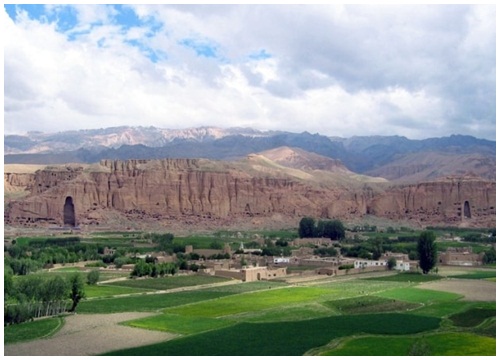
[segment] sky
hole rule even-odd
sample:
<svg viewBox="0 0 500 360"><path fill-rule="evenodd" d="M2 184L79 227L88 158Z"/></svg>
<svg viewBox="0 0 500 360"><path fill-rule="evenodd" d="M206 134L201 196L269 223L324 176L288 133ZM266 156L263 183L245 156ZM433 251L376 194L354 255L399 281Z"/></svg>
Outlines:
<svg viewBox="0 0 500 360"><path fill-rule="evenodd" d="M23 134L29 131L52 132L120 126L151 126L168 129L180 129L203 126L230 127L249 127L260 130L306 131L331 136L399 135L415 139L463 134L492 140L496 138L496 5L418 5L410 6L382 5L127 5L5 5L2 14L4 52L4 134Z"/></svg>

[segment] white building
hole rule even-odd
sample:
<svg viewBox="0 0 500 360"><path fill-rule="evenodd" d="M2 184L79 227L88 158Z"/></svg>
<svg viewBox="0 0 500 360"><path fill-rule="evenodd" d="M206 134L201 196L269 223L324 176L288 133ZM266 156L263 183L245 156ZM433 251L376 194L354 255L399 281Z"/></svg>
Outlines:
<svg viewBox="0 0 500 360"><path fill-rule="evenodd" d="M290 263L290 258L286 257L274 257L273 260L274 264L286 264Z"/></svg>
<svg viewBox="0 0 500 360"><path fill-rule="evenodd" d="M355 260L354 265L355 269L361 268L374 267L387 267L387 260L369 260L363 259L361 260ZM409 261L397 260L394 269L400 271L409 271L410 269L410 265Z"/></svg>
<svg viewBox="0 0 500 360"><path fill-rule="evenodd" d="M368 260L364 259L362 260L355 260L354 264L354 268L358 269L359 268L363 268L377 266L387 266L387 260Z"/></svg>

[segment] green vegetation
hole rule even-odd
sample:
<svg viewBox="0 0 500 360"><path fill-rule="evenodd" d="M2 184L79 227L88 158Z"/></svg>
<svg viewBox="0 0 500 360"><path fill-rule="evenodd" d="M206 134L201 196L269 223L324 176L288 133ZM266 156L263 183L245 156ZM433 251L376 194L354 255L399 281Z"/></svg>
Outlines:
<svg viewBox="0 0 500 360"><path fill-rule="evenodd" d="M335 349L321 353L321 355L334 356L361 356L369 354L372 356L405 356L409 355L409 351L415 342L423 339L428 346L431 356L492 356L496 354L496 343L495 339L490 338L467 333L445 333L443 334L433 334L415 337L391 337L387 336L381 337L366 337L348 340L340 345Z"/></svg>
<svg viewBox="0 0 500 360"><path fill-rule="evenodd" d="M85 294L87 299L90 299L100 297L109 297L119 295L139 293L146 291L145 289L126 287L117 286L113 284L107 285L85 285Z"/></svg>
<svg viewBox="0 0 500 360"><path fill-rule="evenodd" d="M325 289L315 288L311 287L307 288L303 287L291 288L286 288L253 293L251 294L241 294L219 299L204 302L196 305L192 304L167 310L170 313L188 316L205 317L217 317L237 314L239 313L263 310L287 304L294 304L317 300L317 298L330 292Z"/></svg>
<svg viewBox="0 0 500 360"><path fill-rule="evenodd" d="M333 309L331 309L321 303L307 303L306 305L298 304L287 306L280 306L253 312L241 313L224 317L226 319L234 320L240 322L285 322L305 320L325 317L339 314Z"/></svg>
<svg viewBox="0 0 500 360"><path fill-rule="evenodd" d="M187 276L170 276L158 278L148 278L137 280L127 280L114 282L108 285L112 286L118 286L136 288L158 290L166 290L184 287L212 284L225 282L229 280L228 278L209 276L202 276L191 275Z"/></svg>
<svg viewBox="0 0 500 360"><path fill-rule="evenodd" d="M94 269L87 274L87 284L91 285L95 285L99 280L100 274L99 270Z"/></svg>
<svg viewBox="0 0 500 360"><path fill-rule="evenodd" d="M445 301L429 304L427 304L412 311L412 314L416 314L421 315L438 317L443 318L455 313L464 311L470 307L472 303L460 301Z"/></svg>
<svg viewBox="0 0 500 360"><path fill-rule="evenodd" d="M451 278L466 279L484 279L495 278L496 276L496 272L492 271L476 271L474 272L469 272L465 274L455 275L448 276Z"/></svg>
<svg viewBox="0 0 500 360"><path fill-rule="evenodd" d="M82 301L78 308L78 313L114 313L136 311L142 312L155 311L162 309L208 300L231 295L233 293L226 293L222 291L201 291L190 291L166 294L157 294L145 296L138 295L134 295L109 299L97 299Z"/></svg>
<svg viewBox="0 0 500 360"><path fill-rule="evenodd" d="M4 308L4 325L17 324L40 317L57 315L66 312L68 308L68 301L74 299L71 291L73 282L72 278L81 276L77 273L71 273L69 282L66 278L59 276L44 277L38 276L25 276L17 278L13 280L10 274L4 274L4 282L6 285L4 292L5 299L8 301ZM77 303L73 302L72 311L76 308ZM83 281L81 290L83 292Z"/></svg>
<svg viewBox="0 0 500 360"><path fill-rule="evenodd" d="M375 277L369 278L365 280L372 281L384 281L405 282L415 282L417 283L434 281L442 279L442 277L437 275L423 275L419 273L412 273L409 272L405 273L399 273L391 276Z"/></svg>
<svg viewBox="0 0 500 360"><path fill-rule="evenodd" d="M186 355L186 348L191 356L300 356L310 349L324 345L333 339L363 333L394 335L412 334L435 329L439 326L439 319L435 318L415 316L406 314L368 314L366 315L325 317L321 318L301 321L265 323L242 323L221 329L181 338L158 344L112 352L106 355L129 356L133 355L150 356L160 355L167 356L179 356Z"/></svg>
<svg viewBox="0 0 500 360"><path fill-rule="evenodd" d="M359 355L403 356L410 355L494 355L496 343L496 302L465 301L462 295L419 288L420 283L442 280L448 271L431 274L393 272L363 279L352 277L322 277L294 283L292 279L226 284L226 278L192 275L161 276L159 267L152 273L155 262L153 256L142 260L127 251L144 248L153 251L162 246L168 252L175 252L179 261L170 264L177 268L190 268L197 254L184 254L184 247L219 249L229 244L235 251L241 242L249 247L259 247L270 253L285 253L291 250L290 241L298 235L295 229L263 232L238 232L222 231L217 233L174 238L172 234L112 233L93 234L87 238L66 237L46 238L19 238L11 251L13 256L4 263L5 308L27 303L44 292L36 290L38 284L55 283L45 287L50 290L57 288L57 284L67 283L65 303L71 308L70 294L74 295L79 314L101 314L127 312L156 312L155 316L127 321L123 325L178 334L176 338L157 344L114 352L108 355L221 356L238 355L242 356ZM386 251L401 251L416 259L418 242L422 232L408 229L365 227L357 229L357 239L342 239L333 246L314 248L318 256L331 256L338 252L374 259ZM82 250L77 256L102 265L131 263L148 266L148 277L123 279L103 285L96 281L129 276L129 272L89 269L84 273L71 265L50 271L39 270L39 265L56 263L71 258L74 249ZM63 318L55 317L5 327L5 344L49 336L60 328ZM454 278L470 279L478 284L492 285L480 279L496 279L493 261L487 270L462 268L461 275L447 275ZM471 241L475 249L491 249L491 244ZM116 243L115 255L104 255L103 248ZM438 246L451 246L452 242L435 240ZM444 230L435 230L438 235L445 234ZM470 236L467 238L482 239L486 237ZM313 219L315 237L318 230ZM75 286L75 291L70 290L69 283ZM320 229L324 229L323 223L318 222ZM304 272L305 266L296 269Z"/></svg>
<svg viewBox="0 0 500 360"><path fill-rule="evenodd" d="M326 302L323 304L334 309L343 314L361 314L370 313L393 312L406 311L420 307L420 304L412 303L373 296L363 296L359 297L356 297L345 299Z"/></svg>
<svg viewBox="0 0 500 360"><path fill-rule="evenodd" d="M70 310L68 311L73 312L75 311L78 304L81 300L85 298L84 282L82 276L78 273L71 276L69 285L70 287L70 298L72 301L72 305Z"/></svg>
<svg viewBox="0 0 500 360"><path fill-rule="evenodd" d="M301 238L305 238L322 237L329 238L332 240L339 240L345 238L345 228L343 224L340 220L330 220L326 221L318 220L317 224L314 219L310 217L305 217L301 219L299 224L298 233Z"/></svg>
<svg viewBox="0 0 500 360"><path fill-rule="evenodd" d="M63 318L59 317L52 318L49 318L36 321L12 325L4 327L4 344L9 344L19 342L32 340L48 336L57 331L63 325Z"/></svg>
<svg viewBox="0 0 500 360"><path fill-rule="evenodd" d="M460 295L444 292L424 289L412 288L406 288L402 289L393 289L381 292L376 295L387 298L392 299L409 302L427 304L431 304L437 302L442 302L455 300L461 297Z"/></svg>
<svg viewBox="0 0 500 360"><path fill-rule="evenodd" d="M126 322L125 324L133 327L137 327L152 330L163 331L182 334L184 335L193 334L216 329L232 325L234 325L233 321L222 319L195 317L189 317L171 314L164 314L160 315Z"/></svg>
<svg viewBox="0 0 500 360"><path fill-rule="evenodd" d="M437 261L437 247L435 243L435 234L431 231L425 231L420 234L417 245L417 253L419 257L419 264L424 274L428 274L430 270L434 267Z"/></svg>
<svg viewBox="0 0 500 360"><path fill-rule="evenodd" d="M476 326L480 324L485 320L496 315L496 309L480 308L471 308L464 312L459 313L451 315L449 318L455 326L464 327L472 327Z"/></svg>

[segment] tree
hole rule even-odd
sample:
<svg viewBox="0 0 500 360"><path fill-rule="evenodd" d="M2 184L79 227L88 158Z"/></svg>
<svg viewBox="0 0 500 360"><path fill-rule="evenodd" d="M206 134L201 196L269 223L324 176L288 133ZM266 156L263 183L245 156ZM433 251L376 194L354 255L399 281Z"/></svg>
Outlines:
<svg viewBox="0 0 500 360"><path fill-rule="evenodd" d="M151 270L150 264L148 264L145 260L141 259L135 264L135 265L133 270L131 274L133 276L141 277L144 276L149 276L151 273L152 268Z"/></svg>
<svg viewBox="0 0 500 360"><path fill-rule="evenodd" d="M379 238L375 238L372 242L372 259L375 260L379 260L382 255L383 251L382 244L382 240Z"/></svg>
<svg viewBox="0 0 500 360"><path fill-rule="evenodd" d="M426 274L435 266L437 259L437 246L435 242L435 236L434 232L430 231L425 231L420 234L417 245L417 251L419 260L419 264L424 274Z"/></svg>
<svg viewBox="0 0 500 360"><path fill-rule="evenodd" d="M315 222L313 218L309 217L305 217L303 218L302 218L299 224L299 237L302 238L310 238L314 237L315 229Z"/></svg>
<svg viewBox="0 0 500 360"><path fill-rule="evenodd" d="M70 312L74 312L80 300L85 298L84 286L84 282L82 276L78 273L73 275L70 279L70 298L72 301L72 306L70 310Z"/></svg>
<svg viewBox="0 0 500 360"><path fill-rule="evenodd" d="M343 223L339 220L335 220L331 221L327 221L324 226L324 232L323 236L326 237L330 238L332 240L337 240L344 239L345 237L345 229Z"/></svg>
<svg viewBox="0 0 500 360"><path fill-rule="evenodd" d="M14 282L13 281L12 270L9 268L7 269L11 271L4 271L4 298L7 299L15 294Z"/></svg>
<svg viewBox="0 0 500 360"><path fill-rule="evenodd" d="M91 271L90 271L87 276L87 283L90 285L95 285L99 280L100 274L99 270L95 269Z"/></svg>
<svg viewBox="0 0 500 360"><path fill-rule="evenodd" d="M492 249L487 250L484 255L483 258L483 263L485 264L489 264L496 263L496 253L495 249L491 248Z"/></svg>
<svg viewBox="0 0 500 360"><path fill-rule="evenodd" d="M394 257L390 257L387 262L387 266L389 270L393 270L396 267L397 263L396 259Z"/></svg>

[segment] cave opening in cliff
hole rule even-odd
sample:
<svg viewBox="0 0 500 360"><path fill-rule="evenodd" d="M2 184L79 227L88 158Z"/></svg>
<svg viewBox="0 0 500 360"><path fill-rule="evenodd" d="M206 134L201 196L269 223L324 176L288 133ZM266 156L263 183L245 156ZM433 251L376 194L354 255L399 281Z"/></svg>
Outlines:
<svg viewBox="0 0 500 360"><path fill-rule="evenodd" d="M66 198L63 210L63 216L64 226L68 226L75 227L76 225L75 209L74 207L73 200L71 196L66 197Z"/></svg>
<svg viewBox="0 0 500 360"><path fill-rule="evenodd" d="M464 204L464 209L463 213L465 218L471 218L471 213L469 201L465 201Z"/></svg>

